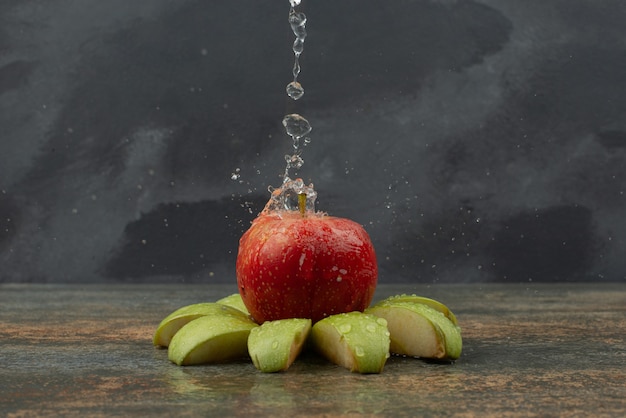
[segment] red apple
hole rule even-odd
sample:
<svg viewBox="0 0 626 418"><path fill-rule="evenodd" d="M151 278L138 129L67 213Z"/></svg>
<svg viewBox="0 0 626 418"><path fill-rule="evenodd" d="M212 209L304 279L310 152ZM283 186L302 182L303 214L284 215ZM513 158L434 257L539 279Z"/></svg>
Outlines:
<svg viewBox="0 0 626 418"><path fill-rule="evenodd" d="M367 233L361 225L348 219L334 217L321 213L305 213L287 210L264 212L255 219L250 228L240 240L236 269L239 290L245 305L256 322L289 318L308 318L315 322L330 315L353 311L362 311L368 307L373 297L377 281L377 267L375 251Z"/></svg>

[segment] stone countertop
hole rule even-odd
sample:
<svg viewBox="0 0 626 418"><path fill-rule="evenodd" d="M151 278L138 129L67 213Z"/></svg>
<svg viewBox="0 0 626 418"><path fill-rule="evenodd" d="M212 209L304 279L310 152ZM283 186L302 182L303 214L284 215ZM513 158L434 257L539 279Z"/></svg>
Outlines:
<svg viewBox="0 0 626 418"><path fill-rule="evenodd" d="M375 300L397 293L416 293L443 301L455 312L463 331L464 345L462 357L454 363L436 363L413 358L391 357L380 375L358 375L331 364L314 354L306 353L284 373L262 374L248 360L219 365L179 367L167 361L167 351L153 347L151 337L160 320L178 307L196 302L212 301L237 291L234 285L80 285L0 284L0 416L345 416L377 415L386 416L626 416L626 284L528 284L511 285L493 284L444 285L379 285Z"/></svg>

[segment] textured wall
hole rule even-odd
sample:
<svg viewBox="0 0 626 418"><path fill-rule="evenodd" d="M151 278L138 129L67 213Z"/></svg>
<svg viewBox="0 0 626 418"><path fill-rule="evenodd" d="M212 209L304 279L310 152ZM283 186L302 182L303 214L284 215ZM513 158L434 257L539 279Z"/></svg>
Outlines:
<svg viewBox="0 0 626 418"><path fill-rule="evenodd" d="M473 1L433 0L363 1L303 0L308 32L301 64L305 98L293 105L283 91L291 76L293 35L286 20L289 1L111 0L62 1L8 0L0 1L0 281L233 281L238 238L268 198L267 185L278 185L290 143L280 124L284 114L298 111L313 125L312 142L304 151L305 165L299 174L316 185L319 209L364 223L377 247L382 281L449 282L481 281L626 280L626 25L626 4L619 0Z"/></svg>

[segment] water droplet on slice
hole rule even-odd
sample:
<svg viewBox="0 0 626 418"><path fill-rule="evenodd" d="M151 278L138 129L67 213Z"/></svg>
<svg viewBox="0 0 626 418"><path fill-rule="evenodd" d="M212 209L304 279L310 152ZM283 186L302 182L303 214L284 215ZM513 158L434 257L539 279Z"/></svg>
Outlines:
<svg viewBox="0 0 626 418"><path fill-rule="evenodd" d="M293 81L287 85L286 90L288 96L294 100L297 100L301 98L304 94L304 90L302 86L299 82L295 81Z"/></svg>
<svg viewBox="0 0 626 418"><path fill-rule="evenodd" d="M378 318L377 317L376 322L379 324L386 327L387 325L387 321L383 318Z"/></svg>
<svg viewBox="0 0 626 418"><path fill-rule="evenodd" d="M289 114L284 117L282 123L286 130L287 134L294 138L301 138L307 135L312 130L311 126L307 120L303 117L298 114Z"/></svg>
<svg viewBox="0 0 626 418"><path fill-rule="evenodd" d="M360 346L356 346L355 348L355 352L356 356L361 357L362 357L366 354L365 353L364 349Z"/></svg>
<svg viewBox="0 0 626 418"><path fill-rule="evenodd" d="M350 332L352 328L350 324L342 324L339 326L339 330L340 332L345 334Z"/></svg>
<svg viewBox="0 0 626 418"><path fill-rule="evenodd" d="M370 323L366 325L366 330L369 332L374 333L376 330L376 325Z"/></svg>
<svg viewBox="0 0 626 418"><path fill-rule="evenodd" d="M272 343L272 349L277 349L279 345L279 342L276 340L275 339Z"/></svg>

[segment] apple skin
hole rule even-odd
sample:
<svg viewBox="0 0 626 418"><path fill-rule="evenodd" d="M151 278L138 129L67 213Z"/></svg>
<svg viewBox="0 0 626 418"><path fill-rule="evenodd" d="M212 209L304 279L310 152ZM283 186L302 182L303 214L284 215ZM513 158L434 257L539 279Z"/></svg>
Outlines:
<svg viewBox="0 0 626 418"><path fill-rule="evenodd" d="M238 287L244 303L254 320L258 322L290 318L308 318L314 322L331 315L354 311L362 311L369 306L374 294L378 272L375 252L369 236L361 225L348 219L329 216L321 212L301 214L297 211L265 211L255 219L247 232L241 237L236 266Z"/></svg>

